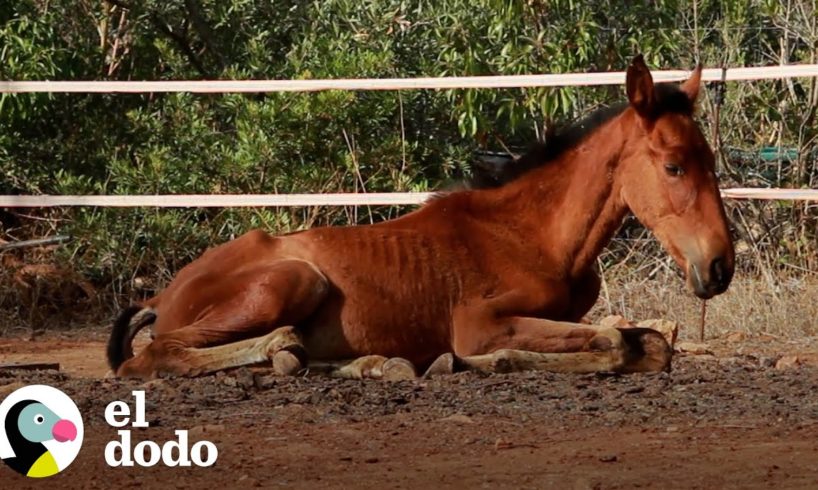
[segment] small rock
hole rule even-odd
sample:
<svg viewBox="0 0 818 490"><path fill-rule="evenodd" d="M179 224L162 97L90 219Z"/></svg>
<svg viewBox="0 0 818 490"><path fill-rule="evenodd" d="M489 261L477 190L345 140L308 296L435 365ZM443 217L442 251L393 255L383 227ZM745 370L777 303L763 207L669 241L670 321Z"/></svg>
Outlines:
<svg viewBox="0 0 818 490"><path fill-rule="evenodd" d="M618 459L617 455L604 455L599 457L599 461L607 463L612 462L616 462Z"/></svg>
<svg viewBox="0 0 818 490"><path fill-rule="evenodd" d="M632 327L635 325L623 317L619 315L610 315L605 317L599 321L599 326L605 327L622 328L627 328Z"/></svg>
<svg viewBox="0 0 818 490"><path fill-rule="evenodd" d="M732 343L737 343L744 342L747 338L746 333L739 331L728 332L725 336L725 340Z"/></svg>
<svg viewBox="0 0 818 490"><path fill-rule="evenodd" d="M499 438L495 441L494 448L495 450L499 450L510 449L514 447L513 443L506 441L501 438Z"/></svg>
<svg viewBox="0 0 818 490"><path fill-rule="evenodd" d="M146 382L142 384L142 388L149 391L154 389L166 387L168 384L167 380L160 378L156 378L158 379L153 379Z"/></svg>
<svg viewBox="0 0 818 490"><path fill-rule="evenodd" d="M712 352L708 344L689 342L679 342L676 346L676 350L679 352L697 355L712 354Z"/></svg>
<svg viewBox="0 0 818 490"><path fill-rule="evenodd" d="M239 387L246 389L248 389L254 386L254 376L252 371L246 367L242 367L235 372L235 378Z"/></svg>
<svg viewBox="0 0 818 490"><path fill-rule="evenodd" d="M652 329L657 331L662 334L670 347L673 348L677 340L679 327L677 322L664 319L647 319L639 322L636 326L639 327Z"/></svg>
<svg viewBox="0 0 818 490"><path fill-rule="evenodd" d="M279 378L274 375L264 375L256 374L254 377L254 382L257 389L262 390L266 390L271 388L275 386Z"/></svg>
<svg viewBox="0 0 818 490"><path fill-rule="evenodd" d="M166 379L158 378L146 382L142 384L142 388L148 393L150 393L153 399L164 399L175 398L179 391Z"/></svg>
<svg viewBox="0 0 818 490"><path fill-rule="evenodd" d="M249 478L248 476L243 482L242 487L260 487L262 486L260 481L259 481L254 478Z"/></svg>
<svg viewBox="0 0 818 490"><path fill-rule="evenodd" d="M191 438L204 436L202 435L206 434L212 434L224 431L224 426L220 424L207 424L205 425L201 425L195 426L188 431Z"/></svg>
<svg viewBox="0 0 818 490"><path fill-rule="evenodd" d="M222 383L226 386L230 387L234 387L238 386L238 381L233 377L231 376L227 376L222 379Z"/></svg>
<svg viewBox="0 0 818 490"><path fill-rule="evenodd" d="M774 367L779 370L789 369L796 368L801 364L799 357L795 355L785 355L778 359Z"/></svg>
<svg viewBox="0 0 818 490"><path fill-rule="evenodd" d="M473 424L474 420L470 417L462 414L454 414L443 418L439 420L445 422L451 422L459 424Z"/></svg>
<svg viewBox="0 0 818 490"><path fill-rule="evenodd" d="M764 356L759 359L759 366L763 368L771 368L775 366L776 362L775 358L766 356Z"/></svg>
<svg viewBox="0 0 818 490"><path fill-rule="evenodd" d="M371 464L379 462L379 458L375 457L370 457L366 459L363 462Z"/></svg>
<svg viewBox="0 0 818 490"><path fill-rule="evenodd" d="M723 358L717 360L721 365L730 366L745 366L751 363L744 358L736 356L732 356Z"/></svg>

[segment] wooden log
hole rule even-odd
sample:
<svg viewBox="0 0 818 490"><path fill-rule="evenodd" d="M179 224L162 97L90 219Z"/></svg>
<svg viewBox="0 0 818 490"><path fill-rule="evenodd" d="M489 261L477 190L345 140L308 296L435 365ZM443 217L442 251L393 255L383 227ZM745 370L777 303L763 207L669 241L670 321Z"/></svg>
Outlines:
<svg viewBox="0 0 818 490"><path fill-rule="evenodd" d="M0 364L0 370L55 370L60 371L60 363L50 363L34 362L32 363L8 363Z"/></svg>
<svg viewBox="0 0 818 490"><path fill-rule="evenodd" d="M70 236L59 235L53 237L5 243L0 245L0 252L15 249L39 246L44 246L58 244L66 242L70 240Z"/></svg>

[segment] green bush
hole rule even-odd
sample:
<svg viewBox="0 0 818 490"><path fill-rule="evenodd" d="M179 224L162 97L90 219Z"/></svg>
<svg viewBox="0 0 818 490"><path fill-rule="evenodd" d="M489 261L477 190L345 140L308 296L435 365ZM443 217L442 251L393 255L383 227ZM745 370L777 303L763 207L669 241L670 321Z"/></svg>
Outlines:
<svg viewBox="0 0 818 490"><path fill-rule="evenodd" d="M698 1L695 19L688 1L625 2L580 0L470 1L331 0L320 2L252 2L248 0L125 1L1 0L0 9L0 78L24 80L70 80L283 79L514 74L622 70L631 56L641 51L654 68L689 68L700 58L707 66L761 65L772 59L788 62L815 61L814 7L807 2L787 7L775 1ZM110 194L257 193L434 190L465 174L474 149L521 148L542 135L547 127L576 117L600 104L623 99L622 87L570 88L199 95L183 94L101 95L3 95L0 101L0 193ZM400 208L248 209L113 209L81 208L38 212L53 222L31 221L14 213L0 213L7 234L32 236L56 230L76 238L60 251L75 268L99 283L127 294L133 276L147 277L157 286L206 247L258 226L276 232L323 224L363 223L395 216ZM815 187L816 95L815 81L791 80L729 86L722 128L724 146L795 145L802 156L790 167L778 162L773 185ZM814 215L798 205L775 211L754 204L743 210L754 219L796 213L806 226L796 226L774 243L815 243ZM746 184L759 168L728 159L726 179ZM754 244L761 234L744 226L738 231ZM708 127L711 103L704 101L703 123ZM797 245L798 254L808 254L808 247Z"/></svg>

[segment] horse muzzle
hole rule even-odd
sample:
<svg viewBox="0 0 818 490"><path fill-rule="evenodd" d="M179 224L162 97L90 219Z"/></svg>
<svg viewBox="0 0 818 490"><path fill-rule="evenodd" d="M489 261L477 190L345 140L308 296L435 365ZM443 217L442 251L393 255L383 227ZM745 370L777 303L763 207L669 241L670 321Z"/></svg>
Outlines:
<svg viewBox="0 0 818 490"><path fill-rule="evenodd" d="M702 299L709 299L726 291L731 283L734 271L732 261L720 256L708 260L700 261L690 261L687 273L688 283L696 296Z"/></svg>

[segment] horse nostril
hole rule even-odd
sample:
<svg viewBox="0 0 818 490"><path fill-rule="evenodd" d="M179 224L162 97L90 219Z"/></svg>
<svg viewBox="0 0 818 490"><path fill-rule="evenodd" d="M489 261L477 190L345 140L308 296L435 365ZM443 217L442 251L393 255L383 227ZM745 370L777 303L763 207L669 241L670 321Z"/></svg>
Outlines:
<svg viewBox="0 0 818 490"><path fill-rule="evenodd" d="M726 268L726 262L723 257L718 257L711 262L710 269L711 281L720 286L724 286L728 279L728 274Z"/></svg>

